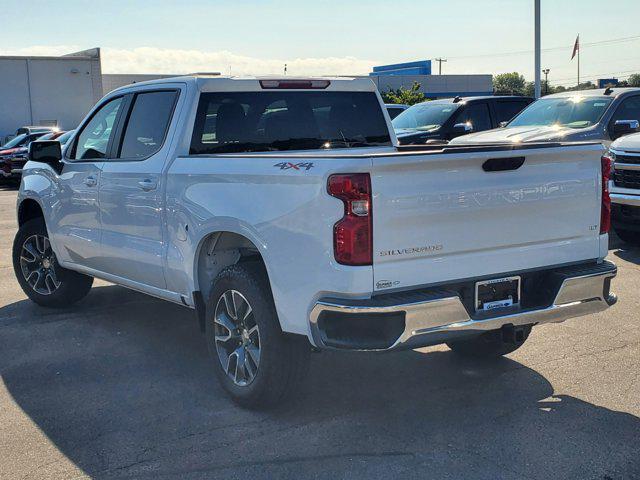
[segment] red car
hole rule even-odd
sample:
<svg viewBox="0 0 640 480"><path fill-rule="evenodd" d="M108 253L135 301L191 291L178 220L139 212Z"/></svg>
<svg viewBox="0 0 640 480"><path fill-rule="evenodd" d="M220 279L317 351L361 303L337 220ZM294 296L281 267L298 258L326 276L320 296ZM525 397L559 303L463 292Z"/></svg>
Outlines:
<svg viewBox="0 0 640 480"><path fill-rule="evenodd" d="M26 133L20 134L5 144L0 147L0 171L5 178L11 177L11 169L10 164L6 162L14 155L18 154L29 147L28 146L31 142L45 135L48 132L39 132L35 133Z"/></svg>
<svg viewBox="0 0 640 480"><path fill-rule="evenodd" d="M28 160L28 147L32 140L59 140L63 146L72 135L73 131L66 132L62 131L56 131L56 132L32 134L31 137L35 137L20 147L12 148L8 150L0 151L0 167L4 178L9 178L19 180L24 166Z"/></svg>

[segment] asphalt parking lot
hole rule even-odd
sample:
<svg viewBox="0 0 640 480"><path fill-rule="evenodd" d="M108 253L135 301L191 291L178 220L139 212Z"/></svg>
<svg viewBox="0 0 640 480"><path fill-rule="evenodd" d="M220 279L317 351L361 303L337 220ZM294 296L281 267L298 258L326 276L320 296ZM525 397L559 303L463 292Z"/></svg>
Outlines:
<svg viewBox="0 0 640 480"><path fill-rule="evenodd" d="M608 312L535 329L527 344L508 358L489 363L460 360L445 347L391 354L347 354L323 353L313 355L305 397L277 412L258 413L241 410L227 400L209 370L206 347L191 311L99 281L87 298L73 308L58 311L42 309L27 301L14 279L10 256L15 227L15 189L0 186L0 479L68 478L290 478L587 479L640 479L640 252L613 240L610 257L620 268L613 285L621 300Z"/></svg>

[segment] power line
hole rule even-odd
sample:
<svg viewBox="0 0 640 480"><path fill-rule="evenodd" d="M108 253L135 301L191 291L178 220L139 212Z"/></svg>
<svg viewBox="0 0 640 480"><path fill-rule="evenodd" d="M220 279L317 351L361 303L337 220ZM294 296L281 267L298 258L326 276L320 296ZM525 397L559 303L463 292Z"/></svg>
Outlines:
<svg viewBox="0 0 640 480"><path fill-rule="evenodd" d="M640 66L638 69L616 72L612 72L597 74L592 74L589 76L584 78L585 81L590 80L596 80L602 78L606 78L612 76L620 76L620 78L625 78L630 76L636 73L640 73ZM549 81L550 84L555 84L559 82L566 81L575 80L572 76L571 78L564 78L554 79Z"/></svg>
<svg viewBox="0 0 640 480"><path fill-rule="evenodd" d="M463 56L449 56L448 59L455 59L453 60L463 59L501 57L530 54L535 51L532 50L520 50L522 51L517 51L486 54L482 54ZM603 46L640 40L640 35L635 36L622 37L594 42L587 42L581 43L580 48L587 48L597 46ZM570 50L573 45L561 46L542 49L541 52L548 52L564 50Z"/></svg>

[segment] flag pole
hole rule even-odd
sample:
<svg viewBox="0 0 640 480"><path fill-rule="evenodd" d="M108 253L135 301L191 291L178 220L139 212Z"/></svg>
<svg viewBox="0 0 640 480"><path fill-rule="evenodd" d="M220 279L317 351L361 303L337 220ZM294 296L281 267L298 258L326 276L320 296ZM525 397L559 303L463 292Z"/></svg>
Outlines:
<svg viewBox="0 0 640 480"><path fill-rule="evenodd" d="M578 36L578 41L577 60L577 73L578 85L578 89L579 91L580 81L580 49L581 51L580 45L579 34Z"/></svg>

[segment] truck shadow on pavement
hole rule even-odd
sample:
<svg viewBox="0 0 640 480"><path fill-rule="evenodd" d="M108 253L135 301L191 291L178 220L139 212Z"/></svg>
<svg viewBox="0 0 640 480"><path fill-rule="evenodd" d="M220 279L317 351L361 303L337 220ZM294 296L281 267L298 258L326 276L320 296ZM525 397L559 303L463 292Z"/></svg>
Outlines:
<svg viewBox="0 0 640 480"><path fill-rule="evenodd" d="M640 265L640 247L623 242L619 237L612 232L610 235L609 247L615 256L629 262Z"/></svg>
<svg viewBox="0 0 640 480"><path fill-rule="evenodd" d="M632 415L609 410L570 396L555 395L551 384L536 371L508 358L489 363L461 360L449 351L407 352L392 354L340 354L328 352L313 355L305 396L272 413L255 413L237 408L227 400L211 372L205 344L191 311L114 286L94 288L89 297L71 310L55 311L42 309L25 300L0 308L0 372L5 386L15 402L62 453L87 474L95 478L407 478L502 479L531 478L628 479L640 474L638 455L640 419ZM30 478L49 477L51 465L43 460L29 472ZM15 453L28 449L28 445L15 445Z"/></svg>

